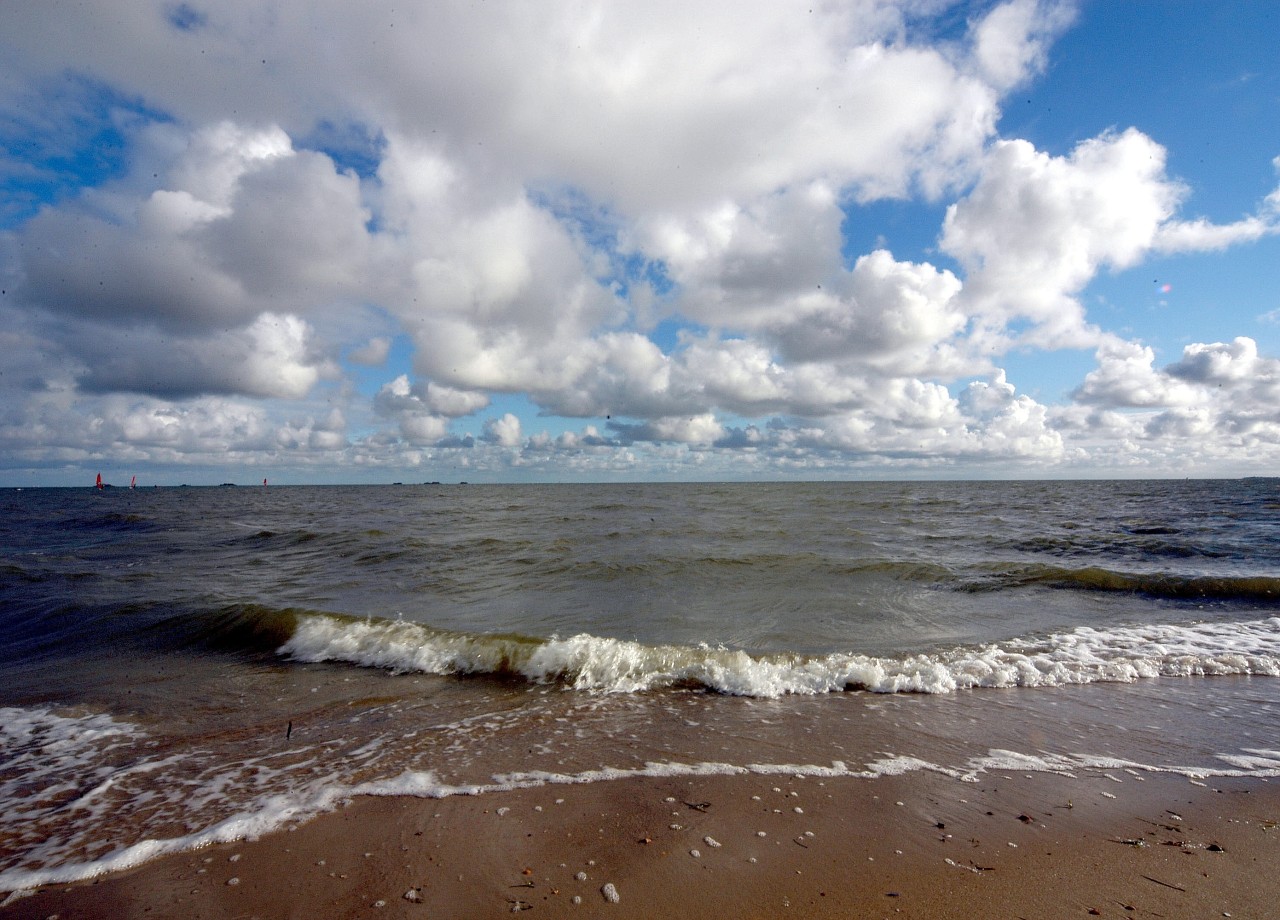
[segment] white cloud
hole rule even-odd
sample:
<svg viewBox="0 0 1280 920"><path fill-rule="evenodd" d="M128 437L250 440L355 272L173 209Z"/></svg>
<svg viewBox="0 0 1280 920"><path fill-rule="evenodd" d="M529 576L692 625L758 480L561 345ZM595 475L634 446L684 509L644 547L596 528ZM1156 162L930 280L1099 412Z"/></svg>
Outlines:
<svg viewBox="0 0 1280 920"><path fill-rule="evenodd" d="M999 323L1021 317L1034 321L1034 337L1046 345L1084 345L1097 340L1097 332L1085 320L1083 309L1074 297L1102 267L1123 268L1136 263L1152 246L1159 227L1172 216L1184 190L1164 176L1165 150L1141 133L1132 129L1083 142L1066 158L1048 156L1025 141L998 141L992 148L977 186L970 195L948 208L941 245L967 268L965 295L968 306Z"/></svg>
<svg viewBox="0 0 1280 920"><path fill-rule="evenodd" d="M999 373L991 383L974 382L956 399L943 387L914 380L881 381L867 388L862 406L793 425L769 425L764 430L753 426L728 433L721 441L727 446L795 457L809 452L818 457L834 451L852 461L914 460L936 465L959 461L1013 460L1034 466L1060 460L1065 453L1062 435L1051 426L1047 409L1026 396L1019 396Z"/></svg>
<svg viewBox="0 0 1280 920"><path fill-rule="evenodd" d="M1057 6L1032 0L1015 0L993 8L973 29L975 63L986 83L999 90L1006 90L1014 87L1036 74L1044 67L1048 43L1072 20L1074 11L1070 5Z"/></svg>
<svg viewBox="0 0 1280 920"><path fill-rule="evenodd" d="M1058 460L1065 454L1062 435L1050 425L1048 409L1026 395L1017 395L1014 387L1007 382L1004 372L998 371L991 382L975 381L968 385L959 398L958 403L965 415L972 437L977 443L976 452L985 457L1031 458L1043 461Z"/></svg>
<svg viewBox="0 0 1280 920"><path fill-rule="evenodd" d="M502 447L511 448L518 447L522 441L521 422L514 414L508 412L499 418L489 420L484 427L484 438Z"/></svg>
<svg viewBox="0 0 1280 920"><path fill-rule="evenodd" d="M382 366L386 363L390 350L391 340L384 336L375 336L349 353L349 359L356 364L372 367Z"/></svg>
<svg viewBox="0 0 1280 920"><path fill-rule="evenodd" d="M201 337L164 332L153 327L118 328L95 324L63 332L62 341L88 367L79 378L80 387L89 392L133 392L178 399L205 394L240 395L267 398L296 399L305 396L323 375L334 372L328 361L312 352L310 325L296 317L263 313L246 328Z"/></svg>
<svg viewBox="0 0 1280 920"><path fill-rule="evenodd" d="M548 212L534 205L519 188L511 188L503 198L490 188L476 188L451 178L452 173L431 149L392 138L380 172L383 194L390 202L385 212L404 274L388 308L397 315L415 342L415 367L422 375L462 388L499 390L558 389L583 369L580 348L595 328L622 320L625 313L614 295L589 273L590 264L568 230Z"/></svg>
<svg viewBox="0 0 1280 920"><path fill-rule="evenodd" d="M788 302L800 292L813 290L839 271L842 213L835 190L823 182L816 182L784 189L744 203L728 199L702 211L669 212L641 218L628 241L633 248L664 264L667 274L681 289L678 308L684 316L707 325L751 329L775 320L788 312Z"/></svg>
<svg viewBox="0 0 1280 920"><path fill-rule="evenodd" d="M1079 299L1099 271L1129 269L1151 255L1220 249L1275 233L1280 190L1233 224L1179 216L1189 190L1167 173L1165 149L1137 129L1102 134L1059 157L996 134L1002 98L1045 69L1052 40L1072 19L1074 5L1018 0L988 5L947 42L930 40L931 17L972 12L938 0L856 0L817 4L742 2L402 4L323 1L301 6L231 0L179 17L171 4L90 0L71 14L16 3L0 9L5 49L0 104L9 110L73 84L106 107L129 147L128 168L51 204L0 238L1 324L4 444L48 458L112 446L165 462L227 450L366 464L425 464L446 455L475 466L546 462L704 464L718 449L788 466L883 457L930 463L1004 458L1034 464L1075 458L1071 437L1143 450L1217 426L1247 447L1270 438L1276 368L1249 340L1189 346L1179 361L1157 369L1154 350L1103 331ZM858 205L891 196L937 203L952 197L933 262L849 251L845 223ZM1055 409L1017 392L996 364L1014 347L1095 347L1099 364L1073 395L1079 405ZM499 393L521 393L542 412L604 422L576 433L526 435L516 414L473 421L479 437L459 433ZM387 383L370 399L365 369L344 378L341 361L386 370ZM409 367L390 343L409 341Z"/></svg>
<svg viewBox="0 0 1280 920"><path fill-rule="evenodd" d="M276 445L281 448L294 451L332 452L339 451L348 446L348 441L345 434L346 421L340 409L334 408L322 421L311 417L290 421L276 428L274 435Z"/></svg>
<svg viewBox="0 0 1280 920"><path fill-rule="evenodd" d="M1247 337L1238 337L1230 343L1192 344L1185 347L1182 359L1167 368L1167 372L1174 377L1203 384L1236 384L1246 381L1256 382L1276 378L1278 365L1276 361L1260 358L1255 341Z"/></svg>
<svg viewBox="0 0 1280 920"><path fill-rule="evenodd" d="M711 412L695 416L655 418L642 425L634 426L617 426L620 432L624 434L630 439L644 441L672 442L697 445L709 445L723 437L727 431Z"/></svg>
<svg viewBox="0 0 1280 920"><path fill-rule="evenodd" d="M1259 355L1255 341L1241 336L1230 343L1194 343L1186 346L1180 359L1162 368L1154 366L1154 350L1136 343L1113 340L1098 350L1098 367L1074 394L1078 405L1052 410L1050 423L1095 464L1114 469L1130 468L1186 474L1203 474L1275 462L1280 435L1280 361Z"/></svg>
<svg viewBox="0 0 1280 920"><path fill-rule="evenodd" d="M1020 140L998 140L989 152L978 183L969 195L948 207L940 245L966 268L964 305L998 328L1017 319L1031 320L1031 329L1022 336L1022 341L1046 348L1097 346L1104 336L1089 322L1076 296L1102 269L1128 269L1153 252L1215 250L1275 232L1274 215L1248 217L1232 225L1215 225L1205 220L1181 221L1175 215L1188 190L1182 183L1166 175L1166 149L1132 127L1120 133L1109 132L1078 144L1068 157L1053 157Z"/></svg>
<svg viewBox="0 0 1280 920"><path fill-rule="evenodd" d="M425 415L413 415L403 417L400 421L400 429L404 437L410 442L416 444L433 444L445 438L448 433L448 419L437 416Z"/></svg>
<svg viewBox="0 0 1280 920"><path fill-rule="evenodd" d="M94 391L124 390L173 397L209 393L291 398L303 396L333 365L311 348L312 327L302 315L318 315L355 296L368 279L369 240L358 182L337 172L325 156L292 150L287 136L277 128L252 132L224 122L194 134L157 188L140 199L130 197L127 186L88 193L63 209L45 209L11 236L18 255L16 298L47 319L42 325L50 340L87 368L82 385Z"/></svg>
<svg viewBox="0 0 1280 920"><path fill-rule="evenodd" d="M962 284L950 273L925 264L898 263L883 249L857 259L853 270L839 279L830 291L815 291L796 300L789 316L772 330L785 357L798 361L856 359L871 361L901 361L904 352L934 346L953 337L965 327L967 317L953 305Z"/></svg>
<svg viewBox="0 0 1280 920"><path fill-rule="evenodd" d="M1154 350L1139 343L1111 340L1097 351L1098 368L1091 372L1074 395L1078 402L1116 408L1211 406L1235 417L1278 414L1277 399L1280 395L1280 360L1261 356L1253 339L1241 336L1229 343L1195 343L1185 346L1181 359L1163 368L1154 368Z"/></svg>
<svg viewBox="0 0 1280 920"><path fill-rule="evenodd" d="M1185 384L1154 367L1155 354L1152 348L1136 343L1110 338L1096 352L1098 367L1089 373L1073 395L1078 402L1113 407L1158 407L1188 405L1198 400L1196 392Z"/></svg>
<svg viewBox="0 0 1280 920"><path fill-rule="evenodd" d="M374 399L374 408L379 415L396 420L404 437L416 444L434 443L448 436L450 419L471 414L488 405L488 398L482 394L462 391L440 386L430 382L411 384L407 375L401 375L381 387Z"/></svg>
<svg viewBox="0 0 1280 920"><path fill-rule="evenodd" d="M462 390L440 385L429 381L422 390L422 402L431 411L452 418L470 415L481 410L489 405L489 398L485 394L475 391Z"/></svg>
<svg viewBox="0 0 1280 920"><path fill-rule="evenodd" d="M1224 249L1242 243L1255 241L1267 235L1276 233L1278 228L1274 220L1256 216L1249 216L1229 225L1217 225L1203 218L1192 221L1175 222L1161 228L1154 242L1154 248L1162 253L1199 252Z"/></svg>

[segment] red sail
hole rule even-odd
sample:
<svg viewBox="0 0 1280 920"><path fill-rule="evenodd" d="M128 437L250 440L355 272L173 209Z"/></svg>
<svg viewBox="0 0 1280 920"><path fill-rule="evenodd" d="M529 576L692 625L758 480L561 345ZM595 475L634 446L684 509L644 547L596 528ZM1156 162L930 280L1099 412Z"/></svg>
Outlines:
<svg viewBox="0 0 1280 920"><path fill-rule="evenodd" d="M98 473L96 479L96 488L101 489L103 488L102 478L100 473Z"/></svg>

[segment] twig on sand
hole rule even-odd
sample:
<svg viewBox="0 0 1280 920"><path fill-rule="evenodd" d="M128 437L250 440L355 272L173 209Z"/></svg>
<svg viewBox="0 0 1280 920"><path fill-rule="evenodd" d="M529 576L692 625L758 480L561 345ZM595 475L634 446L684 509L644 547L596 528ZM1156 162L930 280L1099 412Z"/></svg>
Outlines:
<svg viewBox="0 0 1280 920"><path fill-rule="evenodd" d="M1157 884L1185 893L1186 889L1178 885L1166 882L1160 880L1144 874L1142 877Z"/></svg>

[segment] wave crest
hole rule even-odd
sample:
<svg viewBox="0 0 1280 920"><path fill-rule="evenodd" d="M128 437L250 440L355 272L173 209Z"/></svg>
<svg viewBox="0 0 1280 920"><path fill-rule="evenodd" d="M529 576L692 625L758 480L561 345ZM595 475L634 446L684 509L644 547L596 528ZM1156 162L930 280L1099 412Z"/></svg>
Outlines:
<svg viewBox="0 0 1280 920"><path fill-rule="evenodd" d="M582 634L566 638L541 639L509 635L476 635L438 630L412 622L311 615L298 617L296 630L278 652L300 662L333 661L400 672L485 675L564 685L575 690L628 693L674 688L695 688L733 695L774 698L790 694L810 695L846 691L945 693L981 687L1035 687L1151 678L1240 674L1280 676L1280 617L1241 623L1139 626L1098 629L1084 627L1038 639L1021 639L898 658L842 653L814 656L790 654L756 655L740 650L706 646L651 646L632 641Z"/></svg>

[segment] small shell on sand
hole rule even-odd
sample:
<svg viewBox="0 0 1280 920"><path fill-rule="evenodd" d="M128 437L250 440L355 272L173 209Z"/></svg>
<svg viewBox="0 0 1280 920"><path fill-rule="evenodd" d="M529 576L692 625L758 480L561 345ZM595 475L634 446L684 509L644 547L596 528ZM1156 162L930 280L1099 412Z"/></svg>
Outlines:
<svg viewBox="0 0 1280 920"><path fill-rule="evenodd" d="M703 837L705 844L712 848L717 848L721 847L721 843L717 841L710 836Z"/></svg>
<svg viewBox="0 0 1280 920"><path fill-rule="evenodd" d="M607 883L601 887L601 893L604 899L610 903L620 903L620 896L616 888L613 883Z"/></svg>

